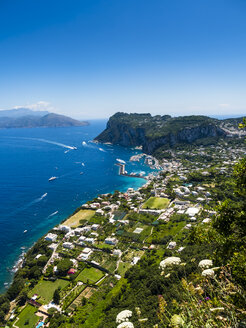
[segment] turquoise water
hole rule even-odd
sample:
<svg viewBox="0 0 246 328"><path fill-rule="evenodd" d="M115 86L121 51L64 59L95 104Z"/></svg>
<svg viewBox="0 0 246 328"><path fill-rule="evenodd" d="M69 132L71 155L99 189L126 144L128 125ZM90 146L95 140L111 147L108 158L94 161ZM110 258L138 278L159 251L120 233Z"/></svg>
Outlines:
<svg viewBox="0 0 246 328"><path fill-rule="evenodd" d="M144 171L148 173L152 170L142 163L129 163L129 157L138 152L136 150L123 148L119 146L99 145L89 142L104 129L106 121L93 121L89 127L17 129L0 130L0 229L1 233L0 246L1 269L0 274L0 290L4 291L4 282L11 282L11 269L25 247L29 247L40 237L74 211L77 207L101 193L113 192L115 190L125 191L130 187L137 188L144 184L145 180L137 178L123 177L118 175L118 168L115 164L117 158L127 161L126 169L129 173ZM53 176L59 177L50 183L48 179ZM68 147L77 147L77 150L72 150Z"/></svg>

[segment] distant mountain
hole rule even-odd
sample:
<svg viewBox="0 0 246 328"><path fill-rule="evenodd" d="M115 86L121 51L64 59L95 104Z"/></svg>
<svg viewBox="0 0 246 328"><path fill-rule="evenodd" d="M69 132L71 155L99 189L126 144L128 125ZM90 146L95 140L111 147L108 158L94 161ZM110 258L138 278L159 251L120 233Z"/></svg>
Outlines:
<svg viewBox="0 0 246 328"><path fill-rule="evenodd" d="M0 110L0 128L23 128L46 127L57 127L80 126L84 126L90 123L83 121L79 121L66 116L53 113L50 113L46 111L33 111L29 109L25 108L18 108L20 109L6 110Z"/></svg>
<svg viewBox="0 0 246 328"><path fill-rule="evenodd" d="M164 149L180 144L189 144L197 142L216 143L219 137L236 136L246 132L238 130L238 122L240 122L240 118L223 120L214 119L206 116L193 116L172 117L168 115L163 116L159 115L155 116L151 116L151 114L129 114L119 112L110 117L106 128L95 140L103 143L108 142L125 146L135 147L136 146L142 146L143 150L145 153L157 155Z"/></svg>
<svg viewBox="0 0 246 328"><path fill-rule="evenodd" d="M4 117L15 118L26 116L36 116L41 117L50 113L47 111L34 111L28 108L24 108L24 107L22 108L13 109L7 110L0 110L0 117Z"/></svg>

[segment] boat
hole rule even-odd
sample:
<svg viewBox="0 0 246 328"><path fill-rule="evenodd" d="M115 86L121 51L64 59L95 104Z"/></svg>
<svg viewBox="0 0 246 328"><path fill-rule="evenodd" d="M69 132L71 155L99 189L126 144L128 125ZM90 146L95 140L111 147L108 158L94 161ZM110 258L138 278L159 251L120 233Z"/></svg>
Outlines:
<svg viewBox="0 0 246 328"><path fill-rule="evenodd" d="M57 211L54 212L48 216L48 218L53 216L57 214L59 212Z"/></svg>
<svg viewBox="0 0 246 328"><path fill-rule="evenodd" d="M23 233L26 233L27 231L28 230L24 230Z"/></svg>
<svg viewBox="0 0 246 328"><path fill-rule="evenodd" d="M83 175L84 173L85 172L80 172L80 175Z"/></svg>
<svg viewBox="0 0 246 328"><path fill-rule="evenodd" d="M120 159L117 159L115 160L122 164L126 164L126 162L125 161Z"/></svg>
<svg viewBox="0 0 246 328"><path fill-rule="evenodd" d="M46 197L47 195L47 193L46 193L42 195L41 198L42 199Z"/></svg>
<svg viewBox="0 0 246 328"><path fill-rule="evenodd" d="M54 176L51 177L51 179L50 177L48 181L52 181L58 178Z"/></svg>

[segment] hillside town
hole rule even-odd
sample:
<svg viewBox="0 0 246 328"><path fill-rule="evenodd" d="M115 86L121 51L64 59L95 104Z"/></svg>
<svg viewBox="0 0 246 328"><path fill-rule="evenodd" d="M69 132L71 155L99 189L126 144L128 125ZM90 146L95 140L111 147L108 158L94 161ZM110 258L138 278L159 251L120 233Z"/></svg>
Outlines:
<svg viewBox="0 0 246 328"><path fill-rule="evenodd" d="M160 168L155 175L149 175L144 186L136 190L130 188L125 192L116 191L112 194L101 194L84 204L63 222L47 233L25 256L22 266L19 270L24 278L25 286L19 290L17 294L11 302L10 309L5 318L9 327L48 327L55 317L61 315L67 319L67 327L74 327L70 318L83 317L81 327L88 327L101 300L111 299L124 281L126 272L152 251L157 252L160 259L164 260L164 255L167 250L172 257L182 258L182 254L187 246L185 238L194 227L199 226L205 230L216 213L216 208L220 195L219 185L224 178L232 174L234 164L246 154L245 144L223 141L216 146L195 146L190 149L179 149L173 150L169 157L158 161L146 156L145 161L151 166ZM127 316L125 320L117 318L115 327L135 327L132 325L121 325L129 321ZM204 266L203 275L215 274L212 265L209 261L209 273ZM143 155L132 157L132 161L140 159ZM160 261L160 273L165 265ZM150 327L143 322L142 327Z"/></svg>

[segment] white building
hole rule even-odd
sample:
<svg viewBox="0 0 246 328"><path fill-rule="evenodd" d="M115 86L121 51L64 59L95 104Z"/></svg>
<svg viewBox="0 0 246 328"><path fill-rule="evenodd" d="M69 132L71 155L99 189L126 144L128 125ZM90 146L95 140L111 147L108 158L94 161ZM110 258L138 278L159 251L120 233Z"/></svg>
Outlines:
<svg viewBox="0 0 246 328"><path fill-rule="evenodd" d="M99 224L94 224L91 226L92 230L96 231L100 226Z"/></svg>
<svg viewBox="0 0 246 328"><path fill-rule="evenodd" d="M116 245L118 241L115 237L109 237L105 239L105 243L111 245Z"/></svg>
<svg viewBox="0 0 246 328"><path fill-rule="evenodd" d="M186 214L190 216L191 217L192 217L199 213L200 208L195 207L191 207L187 209Z"/></svg>
<svg viewBox="0 0 246 328"><path fill-rule="evenodd" d="M51 244L47 247L50 248L53 252L55 250L58 244L54 243Z"/></svg>
<svg viewBox="0 0 246 328"><path fill-rule="evenodd" d="M122 252L120 249L116 249L113 251L113 255L117 256L121 256Z"/></svg>
<svg viewBox="0 0 246 328"><path fill-rule="evenodd" d="M71 228L69 226L63 225L59 225L58 228L59 230L64 232L67 233L71 231Z"/></svg>
<svg viewBox="0 0 246 328"><path fill-rule="evenodd" d="M73 243L69 242L64 242L62 245L63 247L69 249L73 249L74 247Z"/></svg>
<svg viewBox="0 0 246 328"><path fill-rule="evenodd" d="M95 242L95 239L93 238L89 238L89 237L85 239L85 242L92 244L96 243Z"/></svg>
<svg viewBox="0 0 246 328"><path fill-rule="evenodd" d="M86 247L82 252L77 258L77 259L81 261L81 260L86 261L84 260L88 260L88 259L93 252L90 248Z"/></svg>
<svg viewBox="0 0 246 328"><path fill-rule="evenodd" d="M169 249L174 249L176 246L177 245L175 241L173 241L169 243L167 247Z"/></svg>
<svg viewBox="0 0 246 328"><path fill-rule="evenodd" d="M133 265L137 264L140 259L140 257L133 257L131 264Z"/></svg>
<svg viewBox="0 0 246 328"><path fill-rule="evenodd" d="M44 239L47 241L51 241L52 242L56 241L57 237L57 235L52 233L48 233L45 237Z"/></svg>

